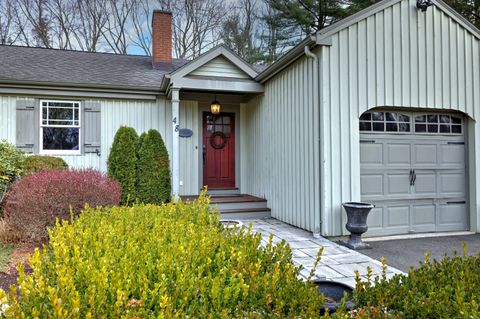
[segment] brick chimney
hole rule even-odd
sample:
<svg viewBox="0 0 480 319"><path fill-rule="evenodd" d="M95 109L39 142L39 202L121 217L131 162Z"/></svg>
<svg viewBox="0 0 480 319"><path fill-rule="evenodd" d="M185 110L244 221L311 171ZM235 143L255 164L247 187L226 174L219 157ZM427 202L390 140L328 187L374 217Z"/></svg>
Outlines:
<svg viewBox="0 0 480 319"><path fill-rule="evenodd" d="M152 23L152 55L153 63L172 63L172 16L171 12L164 11L160 10L154 10L153 14Z"/></svg>

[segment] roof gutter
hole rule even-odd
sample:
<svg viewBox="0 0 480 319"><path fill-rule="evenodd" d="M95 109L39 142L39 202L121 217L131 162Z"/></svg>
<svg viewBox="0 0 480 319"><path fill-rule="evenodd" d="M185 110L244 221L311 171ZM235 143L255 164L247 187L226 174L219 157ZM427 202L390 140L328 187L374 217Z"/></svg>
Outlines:
<svg viewBox="0 0 480 319"><path fill-rule="evenodd" d="M296 59L305 54L305 50L303 49L307 46L310 47L316 44L316 35L311 35L306 37L303 41L290 50L279 59L255 77L255 80L263 84L278 73L286 68L296 60Z"/></svg>

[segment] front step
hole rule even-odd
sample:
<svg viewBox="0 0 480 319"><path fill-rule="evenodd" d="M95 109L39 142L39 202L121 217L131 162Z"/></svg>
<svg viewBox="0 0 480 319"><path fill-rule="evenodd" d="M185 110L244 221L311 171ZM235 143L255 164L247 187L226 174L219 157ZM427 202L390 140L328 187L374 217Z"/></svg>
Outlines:
<svg viewBox="0 0 480 319"><path fill-rule="evenodd" d="M236 194L234 195L210 195L210 204L212 208L216 208L216 212L220 213L221 219L228 220L238 220L266 218L271 217L271 210L268 208L266 199L259 198L251 195ZM197 196L186 196L182 199L189 200L194 200Z"/></svg>
<svg viewBox="0 0 480 319"><path fill-rule="evenodd" d="M220 188L218 189L213 189L207 190L207 195L212 196L227 195L225 196L236 195L240 195L240 192L238 188Z"/></svg>

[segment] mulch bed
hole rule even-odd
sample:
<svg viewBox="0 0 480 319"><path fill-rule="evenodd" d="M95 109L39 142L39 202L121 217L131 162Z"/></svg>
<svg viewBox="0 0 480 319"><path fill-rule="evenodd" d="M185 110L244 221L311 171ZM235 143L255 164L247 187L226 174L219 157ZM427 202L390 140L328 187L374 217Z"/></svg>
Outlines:
<svg viewBox="0 0 480 319"><path fill-rule="evenodd" d="M17 285L18 272L16 268L19 263L21 263L24 265L25 273L30 274L32 270L28 263L28 255L32 254L37 246L29 244L22 244L21 246L15 249L12 253L10 264L6 268L5 266L4 272L0 272L0 288L6 291L8 291L11 285Z"/></svg>

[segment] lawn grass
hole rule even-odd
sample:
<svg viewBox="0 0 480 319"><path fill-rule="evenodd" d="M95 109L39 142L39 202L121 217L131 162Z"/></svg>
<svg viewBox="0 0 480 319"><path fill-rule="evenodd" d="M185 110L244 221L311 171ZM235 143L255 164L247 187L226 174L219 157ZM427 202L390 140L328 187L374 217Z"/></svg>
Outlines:
<svg viewBox="0 0 480 319"><path fill-rule="evenodd" d="M8 266L10 260L11 254L14 248L14 245L9 244L0 242L0 272L2 272L4 271L4 267Z"/></svg>

